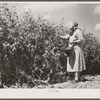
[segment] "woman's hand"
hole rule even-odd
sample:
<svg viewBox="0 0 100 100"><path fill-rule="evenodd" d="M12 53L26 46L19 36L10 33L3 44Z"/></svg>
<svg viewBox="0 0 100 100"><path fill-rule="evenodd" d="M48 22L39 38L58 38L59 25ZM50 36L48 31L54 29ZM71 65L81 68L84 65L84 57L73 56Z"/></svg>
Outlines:
<svg viewBox="0 0 100 100"><path fill-rule="evenodd" d="M72 42L74 43L78 43L83 42L83 39L79 39L81 40L76 40Z"/></svg>
<svg viewBox="0 0 100 100"><path fill-rule="evenodd" d="M75 41L70 42L70 44L76 44L77 42L77 40L73 40Z"/></svg>
<svg viewBox="0 0 100 100"><path fill-rule="evenodd" d="M73 43L77 43L77 40L76 40L74 41L73 42Z"/></svg>
<svg viewBox="0 0 100 100"><path fill-rule="evenodd" d="M56 34L57 37L60 37L60 35Z"/></svg>
<svg viewBox="0 0 100 100"><path fill-rule="evenodd" d="M57 34L56 36L60 38L62 38L62 36Z"/></svg>

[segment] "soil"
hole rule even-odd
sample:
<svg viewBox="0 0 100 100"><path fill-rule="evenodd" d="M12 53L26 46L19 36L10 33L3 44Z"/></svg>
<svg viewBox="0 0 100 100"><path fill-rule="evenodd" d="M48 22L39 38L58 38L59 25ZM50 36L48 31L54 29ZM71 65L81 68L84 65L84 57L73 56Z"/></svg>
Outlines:
<svg viewBox="0 0 100 100"><path fill-rule="evenodd" d="M88 76L83 77L86 78L84 80L77 83L72 80L69 81L69 80L66 82L60 83L49 85L40 85L36 87L33 88L53 88L64 89L68 88L69 89L75 88L79 89L77 88L85 89L83 88L92 89L100 89L100 75L90 76L86 75Z"/></svg>

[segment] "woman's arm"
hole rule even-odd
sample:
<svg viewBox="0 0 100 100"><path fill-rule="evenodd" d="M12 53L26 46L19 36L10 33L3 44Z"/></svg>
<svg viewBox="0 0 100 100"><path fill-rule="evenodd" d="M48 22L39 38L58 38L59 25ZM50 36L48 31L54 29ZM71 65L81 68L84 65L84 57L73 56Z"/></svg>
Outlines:
<svg viewBox="0 0 100 100"><path fill-rule="evenodd" d="M69 34L68 34L64 36L58 35L58 37L65 39L69 39L70 35L69 37Z"/></svg>

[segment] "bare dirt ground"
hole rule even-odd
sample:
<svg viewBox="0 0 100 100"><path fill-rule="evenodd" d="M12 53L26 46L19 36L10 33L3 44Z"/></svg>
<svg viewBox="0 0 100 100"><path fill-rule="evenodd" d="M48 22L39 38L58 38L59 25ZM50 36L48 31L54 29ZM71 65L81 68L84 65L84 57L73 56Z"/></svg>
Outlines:
<svg viewBox="0 0 100 100"><path fill-rule="evenodd" d="M41 85L37 87L34 88L42 88L40 89L45 88L52 88L65 89L70 88L68 89L74 88L78 89L77 88L83 89L81 88L85 89L83 88L92 89L100 89L100 75L97 75L93 76L85 76L86 81L81 81L77 83L73 82L74 81L69 81L61 83L50 85L43 85L45 86Z"/></svg>

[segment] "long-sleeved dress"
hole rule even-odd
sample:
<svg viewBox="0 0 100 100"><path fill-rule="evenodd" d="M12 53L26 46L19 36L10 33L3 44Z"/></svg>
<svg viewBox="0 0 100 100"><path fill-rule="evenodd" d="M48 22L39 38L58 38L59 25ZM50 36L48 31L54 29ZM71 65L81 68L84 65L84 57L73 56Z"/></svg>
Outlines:
<svg viewBox="0 0 100 100"><path fill-rule="evenodd" d="M67 72L79 72L85 70L86 70L85 60L82 48L83 47L82 43L83 39L83 37L82 33L80 29L76 29L73 34L73 35L69 37L69 46L70 47L73 45L71 44L70 43L73 42L75 40L78 42L72 47L74 48L74 52L76 53L72 53L68 58L67 56Z"/></svg>

